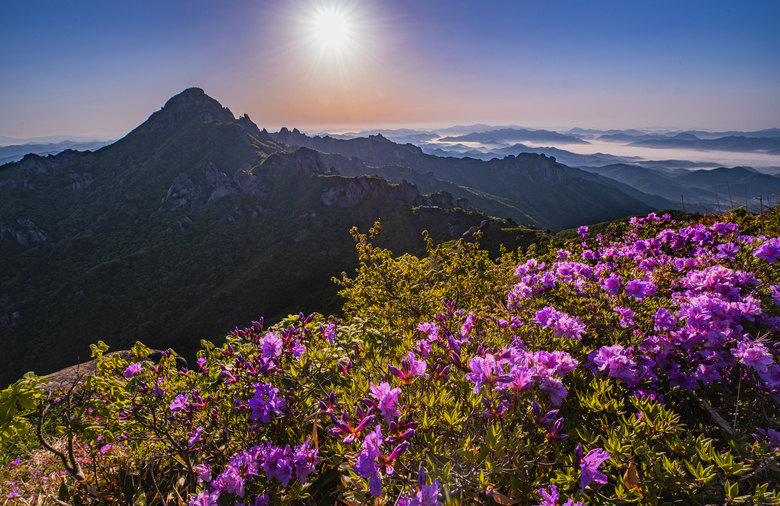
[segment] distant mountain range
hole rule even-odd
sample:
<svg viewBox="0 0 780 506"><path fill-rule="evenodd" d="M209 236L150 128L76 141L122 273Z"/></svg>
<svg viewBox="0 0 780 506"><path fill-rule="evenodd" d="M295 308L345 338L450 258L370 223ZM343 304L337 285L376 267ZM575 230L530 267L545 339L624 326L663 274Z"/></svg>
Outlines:
<svg viewBox="0 0 780 506"><path fill-rule="evenodd" d="M706 209L712 212L730 209L736 207L757 208L757 198L762 197L765 204L775 201L780 193L780 177L761 173L749 168L740 167L690 171L685 170L665 173L639 166L624 164L615 164L599 167L581 167L583 169L622 183L642 192L660 196L670 201L677 200L675 208L680 208L684 201L687 211L702 211Z"/></svg>
<svg viewBox="0 0 780 506"><path fill-rule="evenodd" d="M57 154L63 151L70 149L82 151L91 151L99 149L115 141L97 141L77 142L66 140L56 143L48 143L42 144L32 143L0 146L0 165L11 162L20 160L26 155L32 153L44 156L51 154Z"/></svg>
<svg viewBox="0 0 780 506"><path fill-rule="evenodd" d="M529 141L538 142L547 142L563 144L590 144L580 138L545 130L532 130L508 128L509 129L492 130L476 133L470 133L465 135L444 137L438 140L441 142L479 142L485 144L489 143L502 144L509 142Z"/></svg>
<svg viewBox="0 0 780 506"><path fill-rule="evenodd" d="M773 154L780 154L780 138L753 138L741 136L732 136L713 139L699 139L691 134L679 134L673 138L659 139L652 138L633 141L628 145L656 148L697 149L715 151L750 152L761 152Z"/></svg>
<svg viewBox="0 0 780 506"><path fill-rule="evenodd" d="M557 163L556 159L537 154L523 153L486 161L469 158L440 157L426 154L418 147L411 144L399 145L379 135L347 140L316 136L310 137L296 130L284 129L270 136L278 142L313 149L323 153L339 155L345 159L357 158L367 166L379 170L386 166L401 166L414 170L405 177L426 190L440 187L427 185L430 180L445 181L455 185L446 187L455 197L473 199L477 193L483 197L476 206L488 214L502 214L508 205L512 211L511 217L519 221L554 230L570 228L585 221L594 222L607 221L631 214L647 212L657 207L642 200L594 181L581 171ZM329 159L337 170L343 170L335 160Z"/></svg>

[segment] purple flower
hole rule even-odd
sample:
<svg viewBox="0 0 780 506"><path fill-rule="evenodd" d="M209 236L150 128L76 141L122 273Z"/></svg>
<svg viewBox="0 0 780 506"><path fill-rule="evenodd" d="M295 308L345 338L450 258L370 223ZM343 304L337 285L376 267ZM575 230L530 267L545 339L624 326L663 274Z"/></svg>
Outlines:
<svg viewBox="0 0 780 506"><path fill-rule="evenodd" d="M401 416L397 405L398 401L397 396L402 391L398 387L391 389L389 383L384 382L377 386L372 383L370 385L371 395L378 400L378 407L381 413L389 424L391 422L396 418Z"/></svg>
<svg viewBox="0 0 780 506"><path fill-rule="evenodd" d="M279 389L275 388L269 383L258 383L254 385L255 389L254 398L249 400L247 404L253 411L249 418L255 420L260 419L264 423L270 423L270 412L281 414L280 408L286 404L286 400L277 396Z"/></svg>
<svg viewBox="0 0 780 506"><path fill-rule="evenodd" d="M283 449L276 447L269 447L263 453L263 462L262 467L266 474L267 480L275 479L281 483L286 488L292 476L292 468L293 456L289 445Z"/></svg>
<svg viewBox="0 0 780 506"><path fill-rule="evenodd" d="M769 287L771 296L775 305L780 305L780 285L770 285Z"/></svg>
<svg viewBox="0 0 780 506"><path fill-rule="evenodd" d="M492 375L498 371L498 367L494 357L490 354L487 354L485 358L477 357L472 358L469 362L469 365L471 372L465 375L465 379L474 383L473 393L478 394L482 384L492 385L497 379Z"/></svg>
<svg viewBox="0 0 780 506"><path fill-rule="evenodd" d="M611 274L609 278L605 279L600 282L600 286L606 291L608 291L612 296L616 295L621 285L623 278L615 274Z"/></svg>
<svg viewBox="0 0 780 506"><path fill-rule="evenodd" d="M765 430L760 428L756 429L759 434L753 434L753 436L757 441L765 440L770 448L780 448L780 433L772 429Z"/></svg>
<svg viewBox="0 0 780 506"><path fill-rule="evenodd" d="M325 334L330 344L332 345L335 343L336 331L336 324L334 323L329 323L327 328L325 332Z"/></svg>
<svg viewBox="0 0 780 506"><path fill-rule="evenodd" d="M631 280L626 285L626 295L635 298L640 301L644 300L645 297L653 295L657 290L657 286L651 282L649 282L638 280Z"/></svg>
<svg viewBox="0 0 780 506"><path fill-rule="evenodd" d="M193 433L187 433L188 436L190 436L188 440L188 447L190 447L199 442L203 440L201 437L202 432L202 428L198 427Z"/></svg>
<svg viewBox="0 0 780 506"><path fill-rule="evenodd" d="M553 326L560 317L565 314L558 311L554 308L549 306L545 306L542 310L536 312L533 321L538 324L544 329Z"/></svg>
<svg viewBox="0 0 780 506"><path fill-rule="evenodd" d="M438 480L433 480L431 485L427 485L427 475L423 467L421 466L418 472L418 484L419 490L409 503L410 506L440 506L443 504L438 499L439 484Z"/></svg>
<svg viewBox="0 0 780 506"><path fill-rule="evenodd" d="M211 470L208 464L203 463L198 465L194 466L194 470L198 475L198 481L207 483L211 481Z"/></svg>
<svg viewBox="0 0 780 506"><path fill-rule="evenodd" d="M583 494L585 489L591 482L606 484L607 482L607 476L598 470L598 467L605 461L611 458L610 454L600 448L596 448L587 453L580 465L581 471L581 485Z"/></svg>
<svg viewBox="0 0 780 506"><path fill-rule="evenodd" d="M564 441L570 437L566 434L563 434L563 425L564 419L559 417L548 429L548 434L546 435L546 439L551 442L555 443Z"/></svg>
<svg viewBox="0 0 780 506"><path fill-rule="evenodd" d="M505 384L501 387L497 387L493 390L497 390L500 388L510 389L518 393L524 392L534 386L536 374L532 371L522 366L512 366L510 373L499 378L500 383L501 382Z"/></svg>
<svg viewBox="0 0 780 506"><path fill-rule="evenodd" d="M751 346L740 350L733 350L732 353L736 356L741 357L741 363L754 368L758 372L767 372L767 366L773 365L773 356L769 350L761 343L755 343Z"/></svg>
<svg viewBox="0 0 780 506"><path fill-rule="evenodd" d="M557 338L581 340L581 336L585 333L585 326L578 318L563 314L555 324L554 327L554 337Z"/></svg>
<svg viewBox="0 0 780 506"><path fill-rule="evenodd" d="M772 364L771 366L767 367L767 370L763 372L761 371L758 372L759 377L765 382L770 389L774 390L780 388L780 365L776 364Z"/></svg>
<svg viewBox="0 0 780 506"><path fill-rule="evenodd" d="M403 384L407 385L413 382L415 376L420 376L429 377L425 372L428 364L424 361L417 360L413 352L408 352L408 356L402 360L400 369L394 366L388 365L388 369L391 374L399 378Z"/></svg>
<svg viewBox="0 0 780 506"><path fill-rule="evenodd" d="M260 342L263 356L263 358L271 358L280 356L282 352L283 341L279 336L279 332L268 332Z"/></svg>
<svg viewBox="0 0 780 506"><path fill-rule="evenodd" d="M355 470L358 475L363 478L369 478L369 491L375 497L381 496L382 482L378 475L378 469L375 463L376 458L381 457L381 452L380 447L383 441L381 430L381 426L377 425L374 431L368 434L364 439L364 450L361 451L355 464Z"/></svg>
<svg viewBox="0 0 780 506"><path fill-rule="evenodd" d="M129 379L133 377L138 373L142 371L143 367L141 363L133 363L126 368L124 372L125 378Z"/></svg>
<svg viewBox="0 0 780 506"><path fill-rule="evenodd" d="M663 330L670 330L676 325L678 321L667 309L663 307L659 307L659 308L654 315L654 330L658 331Z"/></svg>
<svg viewBox="0 0 780 506"><path fill-rule="evenodd" d="M625 307L618 307L613 308L613 310L621 315L621 318L619 323L621 327L628 327L634 324L633 320L633 316L635 316L635 312L629 308Z"/></svg>
<svg viewBox="0 0 780 506"><path fill-rule="evenodd" d="M566 388L563 385L560 379L547 376L542 382L539 389L548 392L549 400L552 405L557 407L561 405L562 398L566 397L568 392Z"/></svg>
<svg viewBox="0 0 780 506"><path fill-rule="evenodd" d="M764 259L772 265L779 256L780 258L780 238L773 238L768 240L767 240L754 249L753 254L757 259Z"/></svg>
<svg viewBox="0 0 780 506"><path fill-rule="evenodd" d="M189 406L189 394L185 393L186 394L181 394L177 396L173 402L169 405L169 409L174 412L179 411L184 411L188 410Z"/></svg>
<svg viewBox="0 0 780 506"><path fill-rule="evenodd" d="M542 498L542 502L537 504L536 506L558 506L558 499L561 497L555 485L552 485L546 490L542 488L535 490Z"/></svg>
<svg viewBox="0 0 780 506"><path fill-rule="evenodd" d="M309 439L306 442L299 446L295 447L293 455L293 460L295 471L299 481L304 485L307 481L307 475L315 471L316 458L318 453L318 448L309 448Z"/></svg>
<svg viewBox="0 0 780 506"><path fill-rule="evenodd" d="M203 491L199 493L194 497L190 501L189 506L218 506L218 501L221 494L219 490L213 490L211 491Z"/></svg>
<svg viewBox="0 0 780 506"><path fill-rule="evenodd" d="M422 331L427 335L428 339L432 341L438 339L438 328L435 323L431 323L425 322L427 323L422 323L417 326L416 329Z"/></svg>

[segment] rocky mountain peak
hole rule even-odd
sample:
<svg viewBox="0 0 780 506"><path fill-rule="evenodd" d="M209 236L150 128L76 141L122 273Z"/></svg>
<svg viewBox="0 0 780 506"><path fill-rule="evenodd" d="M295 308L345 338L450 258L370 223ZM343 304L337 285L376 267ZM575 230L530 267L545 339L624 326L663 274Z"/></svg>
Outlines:
<svg viewBox="0 0 780 506"><path fill-rule="evenodd" d="M216 100L210 97L200 88L189 88L168 100L161 110L153 114L145 124L149 126L152 132L158 132L166 129L176 123L187 121L194 118L199 121L211 121L215 120L223 123L235 121L235 117L229 109L223 106Z"/></svg>

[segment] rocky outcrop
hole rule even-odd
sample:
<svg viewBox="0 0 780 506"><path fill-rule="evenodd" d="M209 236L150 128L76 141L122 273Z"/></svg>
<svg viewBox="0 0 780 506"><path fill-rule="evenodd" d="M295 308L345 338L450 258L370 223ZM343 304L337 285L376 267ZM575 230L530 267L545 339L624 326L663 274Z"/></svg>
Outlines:
<svg viewBox="0 0 780 506"><path fill-rule="evenodd" d="M188 205L198 207L196 202L200 202L199 208L203 206L199 199L202 193L202 189L196 185L188 175L184 173L180 173L175 179L168 191L166 196L163 200L163 205L167 202L170 209L176 209Z"/></svg>
<svg viewBox="0 0 780 506"><path fill-rule="evenodd" d="M332 180L337 184L325 191L320 199L326 206L336 205L343 208L349 208L354 207L370 196L375 198L383 196L398 200L413 206L423 204L423 199L414 185L405 181L398 185L392 185L382 178L365 176L346 179L338 178Z"/></svg>
<svg viewBox="0 0 780 506"><path fill-rule="evenodd" d="M94 175L91 173L78 173L74 171L70 171L69 174L72 183L66 186L66 189L76 192L81 192L94 182Z"/></svg>
<svg viewBox="0 0 780 506"><path fill-rule="evenodd" d="M253 122L251 120L247 114L245 114L238 118L237 122L243 129L246 133L250 135L263 142L273 142L273 140L269 134L266 129L260 130L258 126Z"/></svg>
<svg viewBox="0 0 780 506"><path fill-rule="evenodd" d="M180 173L175 179L162 201L161 211L165 206L171 210L177 209L189 205L190 209L194 212L204 207L201 196L207 193L210 194L205 204L211 204L225 197L241 194L247 194L257 197L265 195L265 189L257 177L251 174L251 166L245 162L234 174L232 180L225 173L221 172L215 163L210 162L202 169L205 179L206 185L196 183L187 173Z"/></svg>
<svg viewBox="0 0 780 506"><path fill-rule="evenodd" d="M5 328L9 328L15 326L17 322L21 320L21 316L19 312L15 312L11 314L6 314L0 317L0 327Z"/></svg>
<svg viewBox="0 0 780 506"><path fill-rule="evenodd" d="M275 174L286 172L303 175L318 173L327 173L328 170L319 152L306 148L300 148L292 153L286 152L273 154L266 159L261 166L263 170Z"/></svg>
<svg viewBox="0 0 780 506"><path fill-rule="evenodd" d="M472 240L475 233L479 232L486 233L491 231L498 230L502 228L499 222L493 219L488 219L482 221L479 226L472 226L466 231L462 235L463 238L467 240Z"/></svg>
<svg viewBox="0 0 780 506"><path fill-rule="evenodd" d="M44 391L49 392L55 391L61 388L68 388L81 381L85 377L95 374L97 367L97 358L87 362L69 367L61 370L50 376L47 382L43 387ZM130 362L135 361L136 356L132 351L126 350L107 353L103 357L110 357L118 354L123 360ZM153 350L146 360L157 363L163 358L165 352L158 350ZM177 367L187 367L187 361L182 357L177 355L176 358ZM113 371L118 376L122 375L123 371Z"/></svg>
<svg viewBox="0 0 780 506"><path fill-rule="evenodd" d="M15 164L17 172L15 176L0 184L0 188L4 187L12 189L16 189L35 190L43 176L57 172L67 166L85 161L88 157L93 156L91 152L80 152L72 150L67 150L55 155L49 155L45 157L33 154L28 154L20 161Z"/></svg>
<svg viewBox="0 0 780 506"><path fill-rule="evenodd" d="M421 206L432 207L439 207L445 209L461 208L467 211L473 211L471 203L466 199L457 199L449 193L444 191L425 196L421 195L415 185L405 180L398 184L390 184L383 178L372 176L361 176L350 178L334 178L333 181L339 183L327 189L322 195L320 199L327 207L335 205L346 208L355 207L369 196L376 197L384 196L393 200L402 202L413 207Z"/></svg>
<svg viewBox="0 0 780 506"><path fill-rule="evenodd" d="M460 208L468 212L475 211L469 200L464 198L456 198L448 192L444 191L440 191L435 193L424 196L424 205L431 206L435 206L447 208Z"/></svg>
<svg viewBox="0 0 780 506"><path fill-rule="evenodd" d="M140 128L147 128L152 132L159 133L178 123L194 119L201 121L213 121L226 122L235 121L235 118L229 109L221 106L219 102L208 96L199 88L190 88L171 98L160 111L153 114Z"/></svg>
<svg viewBox="0 0 780 506"><path fill-rule="evenodd" d="M16 223L8 224L0 222L0 238L11 242L15 242L27 250L33 243L43 243L50 246L54 246L54 242L47 232L37 227L35 223L26 219L18 219Z"/></svg>
<svg viewBox="0 0 780 506"><path fill-rule="evenodd" d="M517 172L532 180L541 181L551 184L565 184L568 178L564 168L557 163L555 157L548 157L544 155L529 153L522 153L516 156L510 155L503 159L494 159L487 162L491 169L500 170L509 170Z"/></svg>

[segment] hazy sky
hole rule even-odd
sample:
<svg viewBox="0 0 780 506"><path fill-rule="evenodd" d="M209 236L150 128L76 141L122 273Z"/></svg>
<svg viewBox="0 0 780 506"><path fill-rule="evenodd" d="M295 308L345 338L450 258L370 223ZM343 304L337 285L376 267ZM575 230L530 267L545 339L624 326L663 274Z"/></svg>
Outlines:
<svg viewBox="0 0 780 506"><path fill-rule="evenodd" d="M345 130L381 125L389 127L484 123L554 128L579 126L585 128L675 127L714 130L754 130L780 126L780 1L658 1L633 0L573 1L351 0L337 1L291 0L135 0L131 2L80 0L5 0L0 5L0 135L17 138L61 134L117 137L126 134L183 89L197 85L238 115L246 113L261 127ZM344 16L348 37L340 51L325 48L314 27L318 14L326 10Z"/></svg>

